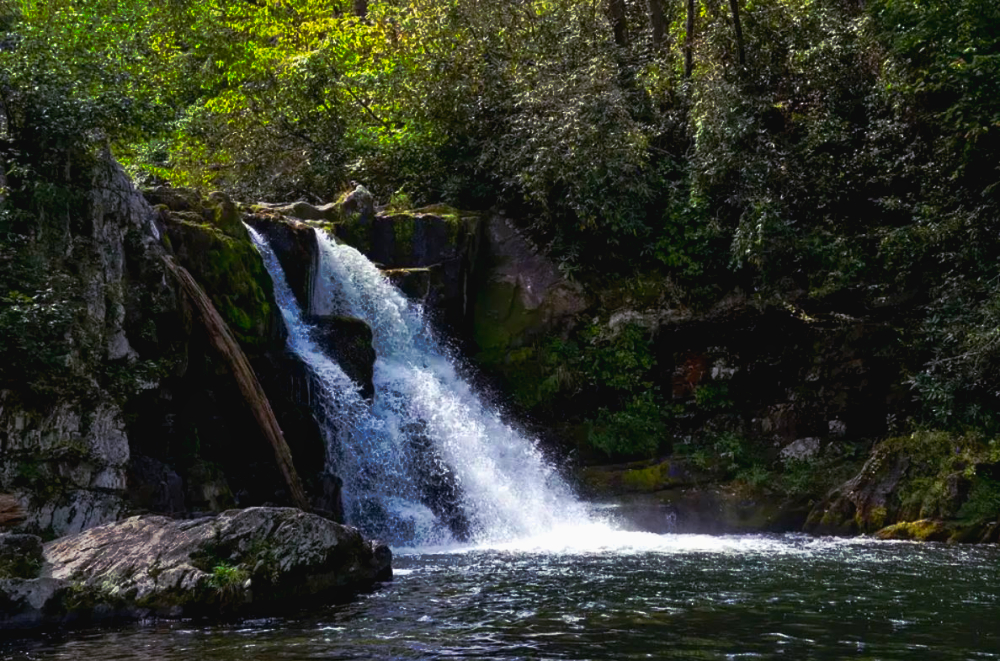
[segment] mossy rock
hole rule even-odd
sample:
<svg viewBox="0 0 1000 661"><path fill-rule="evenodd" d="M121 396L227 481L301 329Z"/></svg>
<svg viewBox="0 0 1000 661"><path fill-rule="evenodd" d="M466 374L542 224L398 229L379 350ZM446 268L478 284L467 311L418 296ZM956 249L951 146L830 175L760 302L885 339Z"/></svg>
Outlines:
<svg viewBox="0 0 1000 661"><path fill-rule="evenodd" d="M218 227L192 222L176 214L169 214L164 221L167 236L181 265L188 269L206 291L244 349L258 351L279 343L284 340L284 329L274 297L272 282L243 224L228 227L229 233ZM221 204L218 208L222 216L229 214Z"/></svg>
<svg viewBox="0 0 1000 661"><path fill-rule="evenodd" d="M878 539L887 540L941 541L946 541L951 537L952 533L943 521L931 519L923 519L915 521L897 523L878 530L875 535Z"/></svg>
<svg viewBox="0 0 1000 661"><path fill-rule="evenodd" d="M241 240L248 235L242 221L242 217L237 206L225 193L217 191L209 194L206 205L207 210L211 213L213 224L227 235Z"/></svg>
<svg viewBox="0 0 1000 661"><path fill-rule="evenodd" d="M522 299L518 294L518 287L516 283L505 281L491 281L479 288L476 298L473 325L473 337L478 347L485 353L480 362L485 361L496 367L503 367L494 360L489 360L491 350L503 350L519 346L527 331L536 327L541 320L539 310L527 310Z"/></svg>
<svg viewBox="0 0 1000 661"><path fill-rule="evenodd" d="M975 508L965 506L978 487L983 487L989 481L978 476L978 472L993 472L996 466L995 449L973 434L961 435L937 431L920 431L908 436L891 438L877 445L858 475L837 489L809 515L806 531L823 534L876 533L894 524L929 520L952 521L965 516L967 525L995 518L1000 512L996 506L1000 497L984 488Z"/></svg>
<svg viewBox="0 0 1000 661"><path fill-rule="evenodd" d="M151 206L164 208L174 212L193 212L201 214L203 210L205 200L197 190L190 188L175 188L167 186L159 186L154 188L148 189L142 191L144 197Z"/></svg>
<svg viewBox="0 0 1000 661"><path fill-rule="evenodd" d="M579 481L584 490L594 496L653 493L679 487L689 486L698 481L699 476L681 460L668 460L666 461L644 461L612 466L592 466L581 469L578 474Z"/></svg>
<svg viewBox="0 0 1000 661"><path fill-rule="evenodd" d="M335 230L337 238L357 249L381 266L392 269L423 267L438 267L457 259L461 259L469 241L476 233L476 215L455 213L444 215L417 212L380 214L370 218L363 214L344 213Z"/></svg>

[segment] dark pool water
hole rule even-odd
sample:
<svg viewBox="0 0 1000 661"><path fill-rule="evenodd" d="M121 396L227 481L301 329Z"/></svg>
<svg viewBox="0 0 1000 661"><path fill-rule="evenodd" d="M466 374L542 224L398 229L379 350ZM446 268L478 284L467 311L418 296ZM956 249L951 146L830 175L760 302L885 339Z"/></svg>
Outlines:
<svg viewBox="0 0 1000 661"><path fill-rule="evenodd" d="M558 532L547 538L480 549L397 552L395 581L346 605L327 607L289 617L212 626L185 623L162 623L45 635L0 644L1 659L205 660L406 659L983 659L1000 658L1000 548L779 536L715 537L593 531Z"/></svg>

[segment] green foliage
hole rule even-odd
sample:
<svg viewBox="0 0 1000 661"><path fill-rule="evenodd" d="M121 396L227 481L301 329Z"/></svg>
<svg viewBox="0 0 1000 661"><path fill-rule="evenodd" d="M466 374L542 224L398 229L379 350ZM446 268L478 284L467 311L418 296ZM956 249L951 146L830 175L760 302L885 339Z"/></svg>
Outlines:
<svg viewBox="0 0 1000 661"><path fill-rule="evenodd" d="M958 518L963 521L976 523L997 520L1000 515L1000 481L983 476L978 476L975 480L968 496L958 512Z"/></svg>
<svg viewBox="0 0 1000 661"><path fill-rule="evenodd" d="M648 333L645 329L635 324L627 324L609 337L605 336L598 325L592 326L584 332L585 345L578 359L587 367L587 373L592 382L598 385L631 392L644 388L650 388L653 384L649 377L650 370L654 368L656 363Z"/></svg>
<svg viewBox="0 0 1000 661"><path fill-rule="evenodd" d="M823 491L822 487L828 480L824 479L829 473L824 466L819 465L815 462L800 460L793 460L783 463L780 479L780 488L783 492L794 496L812 494L819 494Z"/></svg>
<svg viewBox="0 0 1000 661"><path fill-rule="evenodd" d="M37 389L45 390L49 384L43 379L44 375L53 375L60 367L64 368L72 350L66 340L73 317L71 304L50 288L29 295L18 291L9 291L0 298L0 382L33 384Z"/></svg>
<svg viewBox="0 0 1000 661"><path fill-rule="evenodd" d="M214 591L221 606L231 608L240 606L246 589L246 585L250 578L249 572L241 566L236 566L223 562L213 567L207 583L209 588Z"/></svg>
<svg viewBox="0 0 1000 661"><path fill-rule="evenodd" d="M713 435L701 443L701 448L692 455L696 464L703 468L720 470L726 473L732 474L750 469L758 464L755 449L750 441L740 434L730 431L724 431Z"/></svg>
<svg viewBox="0 0 1000 661"><path fill-rule="evenodd" d="M1000 270L1000 28L1000 6L992 0L872 0L758 0L743 4L746 63L739 65L727 3L699 2L692 77L684 76L684 9L668 2L666 34L657 44L643 3L630 3L627 43L618 43L600 3L548 0L507 3L373 0L362 19L345 0L265 0L247 3L183 0L0 0L0 155L13 197L0 219L0 269L31 271L29 244L69 186L54 173L72 155L111 146L139 178L230 190L239 195L330 199L355 177L396 210L442 200L464 207L505 207L573 275L586 283L651 270L678 285L678 300L707 307L736 288L766 303L796 300L802 307L854 314L892 307L912 323L910 374L923 423L953 429L997 429L1000 302L994 291ZM580 335L561 348L536 347L518 360L527 401L550 401L586 386L610 393L609 416L648 388L655 365L646 340L629 330L614 338ZM10 275L4 284L0 329L18 375L59 361L58 328L69 313L60 288ZM257 323L240 305L222 309L238 329Z"/></svg>
<svg viewBox="0 0 1000 661"><path fill-rule="evenodd" d="M410 196L405 190L401 188L392 194L387 205L387 210L395 212L408 211L412 210L414 207L413 202Z"/></svg>
<svg viewBox="0 0 1000 661"><path fill-rule="evenodd" d="M591 425L587 436L589 444L609 457L654 457L662 444L666 430L665 421L665 410L655 392L648 391L632 398L623 409L616 411L601 409Z"/></svg>
<svg viewBox="0 0 1000 661"><path fill-rule="evenodd" d="M729 395L729 386L728 382L722 381L715 381L699 386L694 390L695 401L698 407L705 411L717 411L724 410L731 407L733 403Z"/></svg>

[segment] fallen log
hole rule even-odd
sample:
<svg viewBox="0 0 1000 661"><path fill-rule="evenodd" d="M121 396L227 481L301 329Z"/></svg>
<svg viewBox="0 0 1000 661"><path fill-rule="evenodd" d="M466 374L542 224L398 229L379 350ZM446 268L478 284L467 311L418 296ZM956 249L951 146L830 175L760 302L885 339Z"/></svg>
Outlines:
<svg viewBox="0 0 1000 661"><path fill-rule="evenodd" d="M277 463L287 485L292 502L296 507L308 511L310 506L300 479L294 467L291 452L275 417L269 401L238 342L204 290L184 267L176 263L172 257L164 256L164 262L198 312L211 344L227 364L236 381L242 395L253 414L261 431L272 446Z"/></svg>

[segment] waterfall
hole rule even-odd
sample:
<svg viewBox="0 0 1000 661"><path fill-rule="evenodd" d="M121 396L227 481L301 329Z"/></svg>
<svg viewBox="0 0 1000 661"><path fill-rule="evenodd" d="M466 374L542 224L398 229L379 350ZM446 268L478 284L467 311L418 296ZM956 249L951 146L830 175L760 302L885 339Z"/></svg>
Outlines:
<svg viewBox="0 0 1000 661"><path fill-rule="evenodd" d="M586 511L530 438L516 430L459 375L454 358L435 337L421 307L404 297L366 257L350 246L336 244L325 232L316 230L320 256L314 293L338 299L314 301L309 305L313 312L346 314L366 322L372 330L375 354L373 401L368 402L336 362L325 355L313 339L313 327L306 322L265 239L250 230L275 284L275 293L289 329L289 346L313 370L318 386L318 411L328 435L328 460L344 482L344 501L348 522L393 543L408 545L445 544L457 538L480 542L492 542L543 534L557 527L588 522Z"/></svg>

